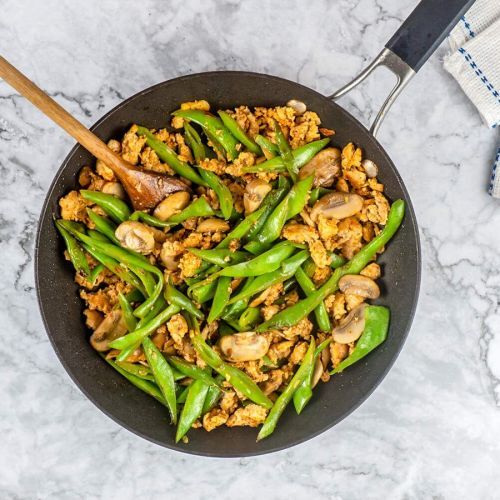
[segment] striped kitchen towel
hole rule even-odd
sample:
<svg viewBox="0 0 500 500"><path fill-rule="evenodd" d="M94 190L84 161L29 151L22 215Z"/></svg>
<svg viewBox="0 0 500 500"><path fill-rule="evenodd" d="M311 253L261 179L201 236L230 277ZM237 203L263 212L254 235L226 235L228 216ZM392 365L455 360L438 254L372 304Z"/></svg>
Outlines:
<svg viewBox="0 0 500 500"><path fill-rule="evenodd" d="M477 108L485 123L492 128L500 127L500 0L477 0L450 34L449 40L452 52L445 60L445 69L451 73ZM489 194L500 199L500 147L497 153L489 188Z"/></svg>

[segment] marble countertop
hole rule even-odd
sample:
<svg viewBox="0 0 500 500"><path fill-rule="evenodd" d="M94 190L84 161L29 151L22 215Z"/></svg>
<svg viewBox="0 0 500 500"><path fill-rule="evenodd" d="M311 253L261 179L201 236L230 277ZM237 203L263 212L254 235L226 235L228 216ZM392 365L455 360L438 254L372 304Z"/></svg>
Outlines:
<svg viewBox="0 0 500 500"><path fill-rule="evenodd" d="M375 393L350 417L323 435L289 450L258 458L223 460L192 457L157 447L122 429L90 403L71 382L49 344L40 319L34 289L33 252L36 224L47 188L73 142L5 84L0 81L0 320L2 327L0 346L0 497L5 499L44 498L219 498L409 499L446 498L498 498L500 442L500 202L487 196L486 189L499 134L486 128L453 79L441 67L447 48L443 45L396 102L381 130L380 140L395 162L409 190L420 225L423 250L423 278L419 305L410 336L393 369ZM366 65L414 7L417 0L317 0L313 2L287 1L196 0L123 2L118 0L75 2L68 0L3 0L0 19L0 44L3 55L34 79L74 115L89 125L125 98L153 84L182 74L221 69L249 70L282 76L330 94ZM372 120L391 82L382 71L342 103L365 123Z"/></svg>

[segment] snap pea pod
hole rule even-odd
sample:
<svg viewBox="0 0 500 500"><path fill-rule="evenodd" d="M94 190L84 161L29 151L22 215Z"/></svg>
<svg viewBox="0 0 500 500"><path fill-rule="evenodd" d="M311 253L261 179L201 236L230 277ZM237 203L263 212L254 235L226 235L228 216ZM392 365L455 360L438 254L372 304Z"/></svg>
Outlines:
<svg viewBox="0 0 500 500"><path fill-rule="evenodd" d="M202 411L202 415L203 415L215 407L218 402L222 396L223 392L220 388L214 385L211 385L208 390L204 403ZM224 378L220 375L216 376L216 380L219 385L223 382Z"/></svg>
<svg viewBox="0 0 500 500"><path fill-rule="evenodd" d="M258 256L246 262L227 267L218 272L219 275L224 276L239 277L258 276L264 273L271 272L279 268L282 262L292 254L298 246L288 241L284 241L275 245L274 247Z"/></svg>
<svg viewBox="0 0 500 500"><path fill-rule="evenodd" d="M220 317L228 303L231 293L231 285L232 277L221 276L217 281L217 285L207 320L208 323L211 323Z"/></svg>
<svg viewBox="0 0 500 500"><path fill-rule="evenodd" d="M169 280L166 285L165 293L165 297L167 301L171 304L177 305L181 310L185 310L199 319L203 319L204 317L202 311L200 311L188 297L174 287Z"/></svg>
<svg viewBox="0 0 500 500"><path fill-rule="evenodd" d="M312 397L313 394L312 381L316 362L322 351L332 342L332 338L328 338L315 348L313 361L310 365L307 375L293 394L293 401L296 412L300 414Z"/></svg>
<svg viewBox="0 0 500 500"><path fill-rule="evenodd" d="M99 215L93 210L87 207L87 213L90 219L94 224L97 230L107 237L110 240L117 245L121 245L119 241L115 235L116 225L106 218Z"/></svg>
<svg viewBox="0 0 500 500"><path fill-rule="evenodd" d="M232 160L236 159L238 155L238 151L236 147L238 142L224 125L220 119L206 112L199 110L179 110L172 113L174 116L178 116L197 124L202 127L202 128L206 134L213 137L224 149L229 159Z"/></svg>
<svg viewBox="0 0 500 500"><path fill-rule="evenodd" d="M129 332L135 331L137 324L137 320L133 313L133 309L125 296L120 292L118 295L118 301L121 308L125 323Z"/></svg>
<svg viewBox="0 0 500 500"><path fill-rule="evenodd" d="M216 215L214 211L208 202L205 198L201 196L194 201L187 207L179 213L172 216L166 221L171 224L178 224L192 217L208 217Z"/></svg>
<svg viewBox="0 0 500 500"><path fill-rule="evenodd" d="M79 272L85 276L90 276L90 270L88 262L84 252L73 236L66 230L61 222L57 220L55 221L56 227L63 238L65 242L67 251L71 261L76 271Z"/></svg>
<svg viewBox="0 0 500 500"><path fill-rule="evenodd" d="M254 326L261 320L261 315L260 308L256 307L248 307L241 315L238 321L241 330L243 331L251 329Z"/></svg>
<svg viewBox="0 0 500 500"><path fill-rule="evenodd" d="M150 335L175 314L179 313L181 309L177 306L172 304L161 312L151 320L139 328L132 332L112 341L109 345L111 348L123 350L138 343L144 341L142 340Z"/></svg>
<svg viewBox="0 0 500 500"><path fill-rule="evenodd" d="M229 304L235 303L241 300L248 299L254 295L265 290L274 285L285 281L292 277L300 267L303 262L308 258L308 252L304 249L283 262L282 266L275 271L258 276L253 280L251 284L243 289L229 300Z"/></svg>
<svg viewBox="0 0 500 500"><path fill-rule="evenodd" d="M142 293L137 289L133 289L133 290L126 294L125 296L126 298L130 303L141 302L145 299Z"/></svg>
<svg viewBox="0 0 500 500"><path fill-rule="evenodd" d="M347 263L347 259L341 255L336 254L330 251L329 255L331 259L330 268L335 269L342 266ZM303 269L309 278L312 278L314 274L316 269L316 265L314 263L312 259L308 259L304 264Z"/></svg>
<svg viewBox="0 0 500 500"><path fill-rule="evenodd" d="M176 224L170 222L161 220L154 216L142 211L134 211L128 220L135 221L141 221L151 226L160 228L171 227Z"/></svg>
<svg viewBox="0 0 500 500"><path fill-rule="evenodd" d="M315 309L314 311L317 324L320 330L324 332L329 332L331 329L331 324L329 316L324 303L325 302L321 302ZM306 295L309 296L314 293L316 289L314 284L312 281L303 270L300 266L295 273L295 277L300 286Z"/></svg>
<svg viewBox="0 0 500 500"><path fill-rule="evenodd" d="M288 183L284 183L280 188L280 186L275 190L273 190L266 196L258 209L249 215L241 222L227 235L225 239L220 242L217 248L226 248L233 239L239 240L245 237L251 239L259 231L266 222L270 214L275 208L278 203L282 201L287 192L289 187Z"/></svg>
<svg viewBox="0 0 500 500"><path fill-rule="evenodd" d="M265 137L259 134L255 136L255 142L259 145L267 160L273 158L279 154L279 149L276 144L275 144Z"/></svg>
<svg viewBox="0 0 500 500"><path fill-rule="evenodd" d="M237 140L241 143L251 152L257 155L261 155L262 151L255 141L248 137L244 130L240 127L236 120L230 116L227 112L220 110L218 113L222 121L225 126Z"/></svg>
<svg viewBox="0 0 500 500"><path fill-rule="evenodd" d="M200 334L196 334L192 338L193 345L200 356L208 365L225 378L227 382L231 384L236 390L240 392L246 397L255 403L268 409L274 406L272 402L262 391L258 386L250 377L240 370L224 362L218 354L213 349L208 346Z"/></svg>
<svg viewBox="0 0 500 500"><path fill-rule="evenodd" d="M104 358L109 365L111 366L124 377L135 386L144 392L158 400L162 404L168 407L168 406L162 394L157 385L148 380L144 380L144 379L128 372L122 368L116 363L109 359Z"/></svg>
<svg viewBox="0 0 500 500"><path fill-rule="evenodd" d="M229 265L240 263L245 261L252 255L247 252L239 251L231 251L230 249L222 248L209 249L187 248L188 251L205 261L221 267L226 267Z"/></svg>
<svg viewBox="0 0 500 500"><path fill-rule="evenodd" d="M233 210L233 198L231 192L227 186L221 180L215 173L204 169L200 167L199 171L202 178L206 183L216 194L218 198L220 206L221 211L225 219L229 219L231 217Z"/></svg>
<svg viewBox="0 0 500 500"><path fill-rule="evenodd" d="M90 245L82 244L84 249L93 257L110 271L117 276L123 281L133 286L140 291L143 296L148 296L142 283L137 276L132 273L125 268L116 260L110 257L104 253L100 252Z"/></svg>
<svg viewBox="0 0 500 500"><path fill-rule="evenodd" d="M182 389L177 398L177 403L180 404L185 404L189 390L189 389L192 384L192 382L188 385L183 389Z"/></svg>
<svg viewBox="0 0 500 500"><path fill-rule="evenodd" d="M168 360L177 370L185 376L197 380L201 380L209 385L213 385L216 386L220 385L208 372L207 370L201 368L194 364L190 363L182 358L177 356L170 356Z"/></svg>
<svg viewBox="0 0 500 500"><path fill-rule="evenodd" d="M386 224L382 231L372 240L363 247L351 260L341 267L337 268L332 275L322 287L308 297L281 311L258 327L256 331L264 331L277 328L285 328L294 325L309 314L329 295L336 291L338 287L338 283L341 277L348 274L358 274L373 258L395 234L402 222L405 210L405 204L403 200L396 200L391 207Z"/></svg>
<svg viewBox="0 0 500 500"><path fill-rule="evenodd" d="M330 374L340 373L345 369L361 359L385 341L389 326L390 316L390 312L387 307L370 305L365 308L365 328L354 349L351 354L332 370Z"/></svg>
<svg viewBox="0 0 500 500"><path fill-rule="evenodd" d="M236 333L237 330L231 327L228 323L224 321L220 321L218 330L218 334L222 337L226 335L230 335Z"/></svg>
<svg viewBox="0 0 500 500"><path fill-rule="evenodd" d="M277 145L284 165L290 176L294 182L296 181L299 169L295 165L294 157L293 157L291 148L286 139L281 128L277 122L277 121L273 119L273 126Z"/></svg>
<svg viewBox="0 0 500 500"><path fill-rule="evenodd" d="M98 231L93 229L88 229L87 232L88 236L92 237L91 238L99 240L99 241L108 242L110 241L105 235Z"/></svg>
<svg viewBox="0 0 500 500"><path fill-rule="evenodd" d="M217 286L217 279L209 282L198 287L192 287L188 288L188 296L194 301L199 304L202 304L213 298L215 294Z"/></svg>
<svg viewBox="0 0 500 500"><path fill-rule="evenodd" d="M125 371L142 379L150 381L155 382L154 376L152 375L150 369L140 364L123 361L115 361L116 364Z"/></svg>
<svg viewBox="0 0 500 500"><path fill-rule="evenodd" d="M120 223L126 221L130 216L130 209L126 203L122 200L113 195L101 192L88 190L80 190L80 193L84 199L93 202L104 210L115 222Z"/></svg>
<svg viewBox="0 0 500 500"><path fill-rule="evenodd" d="M182 409L177 428L175 440L178 442L182 439L189 430L195 421L202 415L203 407L208 391L209 387L206 383L200 380L195 380L189 387L185 403Z"/></svg>
<svg viewBox="0 0 500 500"><path fill-rule="evenodd" d="M245 280L238 293L243 296L234 301L231 299L228 304L222 315L222 319L226 320L239 318L242 312L247 308L248 300L250 296L246 296L246 291L251 287L253 282L257 278L250 277Z"/></svg>
<svg viewBox="0 0 500 500"><path fill-rule="evenodd" d="M327 138L316 141L310 143L293 150L292 153L294 160L294 169L298 169L307 163L331 141ZM255 173L264 171L281 172L286 172L286 168L282 158L283 157L277 156L276 157L259 164L242 168L245 173Z"/></svg>
<svg viewBox="0 0 500 500"><path fill-rule="evenodd" d="M272 434L275 429L279 419L292 398L294 393L298 388L309 373L310 367L314 363L315 341L313 336L312 338L307 351L302 361L300 366L283 392L279 395L269 413L257 437L257 441L261 440Z"/></svg>
<svg viewBox="0 0 500 500"><path fill-rule="evenodd" d="M149 365L158 386L167 404L173 425L177 423L177 408L174 375L172 369L163 355L151 340L149 337L145 337L142 343L145 354Z"/></svg>
<svg viewBox="0 0 500 500"><path fill-rule="evenodd" d="M205 186L207 184L200 176L189 164L179 159L176 153L166 144L156 138L150 130L139 125L136 132L138 135L146 137L146 144L153 149L160 159L168 165L180 176L192 181L193 183Z"/></svg>
<svg viewBox="0 0 500 500"><path fill-rule="evenodd" d="M262 229L251 242L247 244L244 248L252 253L256 254L261 252L270 246L272 242L278 239L287 220L301 212L307 202L308 194L313 181L312 175L297 182L291 189L282 201L280 202L269 216L264 227Z"/></svg>

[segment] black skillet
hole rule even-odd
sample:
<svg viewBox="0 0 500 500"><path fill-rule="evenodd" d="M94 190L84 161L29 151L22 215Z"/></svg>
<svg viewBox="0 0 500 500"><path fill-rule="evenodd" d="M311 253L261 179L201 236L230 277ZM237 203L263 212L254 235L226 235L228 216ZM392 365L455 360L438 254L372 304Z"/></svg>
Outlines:
<svg viewBox="0 0 500 500"><path fill-rule="evenodd" d="M80 146L75 146L64 161L49 190L41 215L37 238L35 257L36 286L43 320L53 347L70 376L91 401L122 426L151 441L166 447L193 454L221 457L232 457L262 454L286 448L316 436L340 421L361 404L382 380L394 362L407 336L415 310L420 280L420 248L416 219L408 194L394 165L374 135L386 111L402 88L427 59L473 1L469 0L423 0L392 38L372 65L350 84L333 96L327 97L296 83L272 76L245 72L212 72L181 77L149 88L128 99L108 113L91 128L103 140L120 137L133 122L156 128L164 127L171 112L182 102L202 98L209 100L214 109L233 107L237 105L262 106L282 105L292 98L305 102L308 108L319 113L324 127L336 129L333 144L341 146L351 141L363 147L366 155L379 166L379 179L385 184L388 197L393 200L403 198L408 206L403 226L380 259L383 266L383 293L379 302L390 307L392 315L390 331L386 342L366 358L325 384L318 385L311 403L299 418L291 408L284 414L275 432L270 438L256 444L256 430L248 428L220 428L210 433L193 429L189 434L189 444L174 444L174 428L169 425L168 412L160 404L131 385L99 358L88 342L88 334L82 320L82 302L78 297L70 266L63 258L62 244L55 231L52 218L58 211L58 199L75 187L77 174L81 167L93 162L92 156ZM342 95L362 80L378 65L385 65L397 75L398 83L386 102L370 131L332 100Z"/></svg>

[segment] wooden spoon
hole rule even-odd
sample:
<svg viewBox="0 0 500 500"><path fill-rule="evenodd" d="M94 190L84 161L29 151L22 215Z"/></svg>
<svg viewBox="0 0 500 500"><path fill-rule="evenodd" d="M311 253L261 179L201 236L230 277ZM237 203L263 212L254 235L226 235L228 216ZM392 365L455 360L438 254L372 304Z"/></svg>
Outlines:
<svg viewBox="0 0 500 500"><path fill-rule="evenodd" d="M113 151L102 141L82 124L1 56L0 57L0 77L26 98L48 117L63 129L94 156L102 161L111 168L126 190L135 210L141 210L153 208L167 196L173 192L190 190L184 182L171 176L141 170L126 161Z"/></svg>

